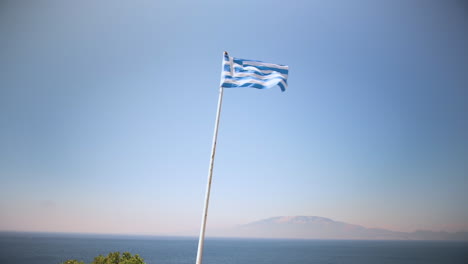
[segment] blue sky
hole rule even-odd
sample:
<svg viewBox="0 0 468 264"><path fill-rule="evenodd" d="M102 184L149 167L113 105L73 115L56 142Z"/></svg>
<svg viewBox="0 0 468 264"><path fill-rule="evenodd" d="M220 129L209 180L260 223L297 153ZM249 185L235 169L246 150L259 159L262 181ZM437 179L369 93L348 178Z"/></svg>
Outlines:
<svg viewBox="0 0 468 264"><path fill-rule="evenodd" d="M0 157L0 230L160 234L197 232L201 218L217 100L222 54L226 49L232 56L290 65L289 88L284 94L280 90L234 89L225 90L208 223L209 230L281 215L316 215L365 226L407 231L422 229L456 231L468 228L468 48L468 6L462 1L364 1L81 1L77 2L45 1L30 3L3 1L0 5Z"/></svg>

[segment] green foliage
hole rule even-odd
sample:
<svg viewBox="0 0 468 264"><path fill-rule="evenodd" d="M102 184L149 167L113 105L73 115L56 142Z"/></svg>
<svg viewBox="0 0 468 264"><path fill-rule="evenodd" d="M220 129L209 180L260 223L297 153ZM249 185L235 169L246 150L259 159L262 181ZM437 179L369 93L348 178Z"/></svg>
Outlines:
<svg viewBox="0 0 468 264"><path fill-rule="evenodd" d="M64 262L62 263L64 264L85 264L84 262L75 260L68 260Z"/></svg>
<svg viewBox="0 0 468 264"><path fill-rule="evenodd" d="M145 264L144 260L137 254L136 253L133 257L129 252L124 252L121 257L120 252L111 252L106 256L100 255L94 258L93 262L90 264ZM76 260L68 260L62 263L63 264L85 264L84 262L80 262Z"/></svg>

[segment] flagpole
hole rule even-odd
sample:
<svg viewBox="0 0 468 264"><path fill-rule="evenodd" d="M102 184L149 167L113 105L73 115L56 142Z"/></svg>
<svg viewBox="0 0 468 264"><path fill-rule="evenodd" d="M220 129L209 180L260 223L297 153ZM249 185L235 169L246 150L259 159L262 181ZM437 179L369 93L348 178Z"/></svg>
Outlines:
<svg viewBox="0 0 468 264"><path fill-rule="evenodd" d="M216 149L218 130L221 111L222 102L223 94L223 88L220 84L219 96L218 101L218 105L216 117L214 133L212 145L211 155L208 176L208 181L206 189L204 208L203 212L201 228L200 233L197 253L196 264L202 264L203 251L205 234L209 202L211 186L213 170ZM227 52L224 53L227 54Z"/></svg>

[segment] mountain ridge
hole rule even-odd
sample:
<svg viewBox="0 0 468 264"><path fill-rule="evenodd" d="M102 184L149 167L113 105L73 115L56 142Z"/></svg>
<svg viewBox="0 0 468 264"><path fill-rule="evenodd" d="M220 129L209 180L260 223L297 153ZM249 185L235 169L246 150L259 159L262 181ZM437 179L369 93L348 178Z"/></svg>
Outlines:
<svg viewBox="0 0 468 264"><path fill-rule="evenodd" d="M413 232L406 232L394 231L381 228L369 228L359 225L336 221L329 218L317 216L277 216L250 222L250 223L223 230L218 230L214 236L223 237L271 238L313 239L341 239L364 240L445 240L468 241L468 232L463 231L459 232L451 233L443 231L437 232L426 230L417 230Z"/></svg>

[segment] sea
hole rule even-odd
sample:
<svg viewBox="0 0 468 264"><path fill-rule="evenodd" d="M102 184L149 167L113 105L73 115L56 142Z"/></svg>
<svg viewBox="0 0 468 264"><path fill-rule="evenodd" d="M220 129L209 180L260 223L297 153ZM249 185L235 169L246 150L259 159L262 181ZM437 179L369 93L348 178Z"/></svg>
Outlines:
<svg viewBox="0 0 468 264"><path fill-rule="evenodd" d="M205 245L203 264L313 264L411 264L415 263L432 264L468 263L468 242L414 241L362 241L340 240L297 240L275 239L246 239L206 238ZM69 259L75 259L90 263L96 255L105 255L115 251L139 254L147 264L195 264L198 240L194 237L166 237L144 236L37 233L0 232L0 264L58 264Z"/></svg>

